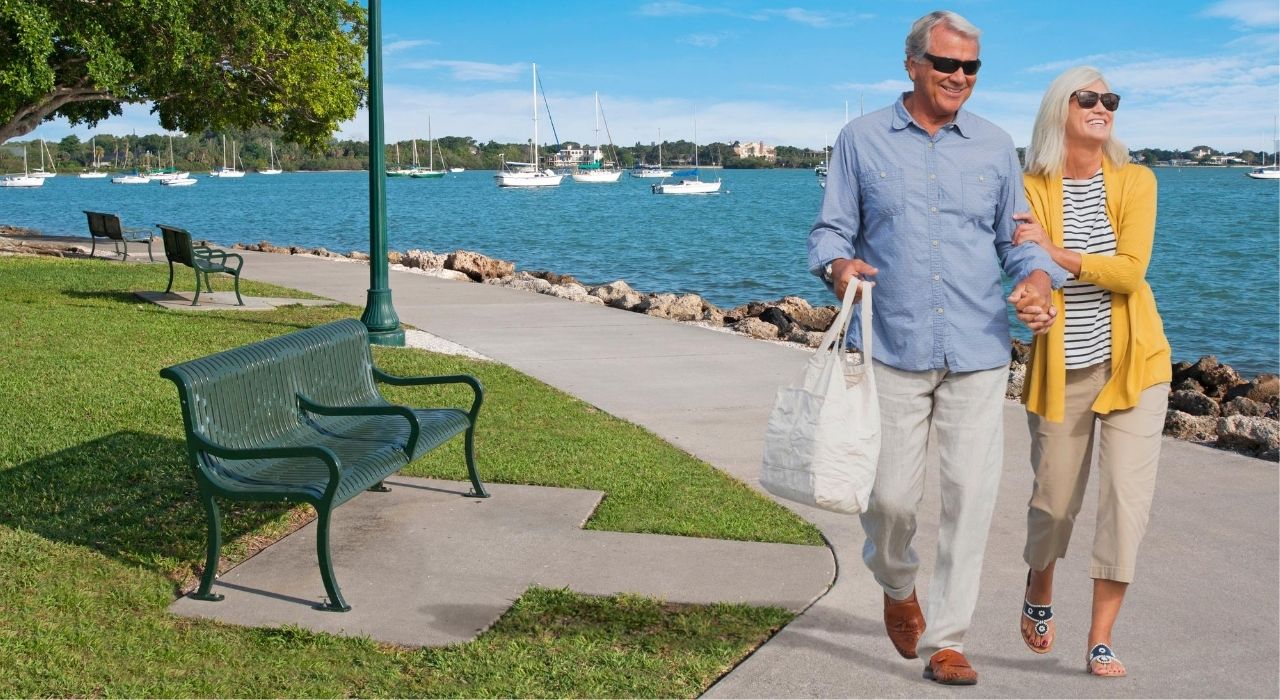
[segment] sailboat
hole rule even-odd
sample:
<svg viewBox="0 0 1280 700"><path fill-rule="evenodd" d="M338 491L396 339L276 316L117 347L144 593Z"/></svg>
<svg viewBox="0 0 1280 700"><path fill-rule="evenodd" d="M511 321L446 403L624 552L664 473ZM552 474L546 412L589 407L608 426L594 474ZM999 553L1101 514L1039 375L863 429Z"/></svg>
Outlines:
<svg viewBox="0 0 1280 700"><path fill-rule="evenodd" d="M675 172L672 177L682 178L679 182L667 183L665 179L660 183L651 185L651 189L654 194L710 194L719 192L722 184L719 178L712 182L705 182L700 179L698 165L698 151L695 118L694 127L694 169Z"/></svg>
<svg viewBox="0 0 1280 700"><path fill-rule="evenodd" d="M559 186L564 176L550 171L552 170L539 170L538 143L537 71L535 62L532 66L533 102L533 138L530 143L530 162L526 163L502 160L502 169L494 177L496 184L500 187L530 188Z"/></svg>
<svg viewBox="0 0 1280 700"><path fill-rule="evenodd" d="M591 163L579 165L577 171L572 174L572 178L575 182L592 183L614 183L619 181L622 171L617 167L615 154L615 162L604 162L604 156L599 147L599 137L601 114L598 92L595 92L595 141L596 145ZM610 149L614 150L610 135L609 141ZM606 134L608 134L607 121L606 122Z"/></svg>
<svg viewBox="0 0 1280 700"><path fill-rule="evenodd" d="M670 177L673 175L673 171L662 166L662 143L661 130L659 127L658 132L658 163L655 165L642 163L635 166L630 172L631 177L659 179Z"/></svg>
<svg viewBox="0 0 1280 700"><path fill-rule="evenodd" d="M826 145L827 135L824 134L823 162L814 168L814 173L821 188L825 189L829 164L829 146Z"/></svg>
<svg viewBox="0 0 1280 700"><path fill-rule="evenodd" d="M52 156L48 151L46 140L41 139L39 152L41 159L40 166L30 172L29 177L40 178L42 179L56 177L56 173ZM49 170L45 170L46 153L48 157Z"/></svg>
<svg viewBox="0 0 1280 700"><path fill-rule="evenodd" d="M232 165L228 167L227 162L226 138L224 134L222 137L224 161L223 167L218 170L209 172L210 177L231 178L243 178L245 173L235 167L236 160L235 145L234 139L232 142Z"/></svg>
<svg viewBox="0 0 1280 700"><path fill-rule="evenodd" d="M137 184L146 184L150 182L150 178L137 170L135 160L135 172L132 174L122 174L111 179L112 184L126 184L130 185ZM128 148L127 136L126 138L124 160L124 167L128 167L130 152Z"/></svg>
<svg viewBox="0 0 1280 700"><path fill-rule="evenodd" d="M278 175L282 173L282 169L278 167L274 157L274 150L273 141L269 143L269 168L257 171L262 175Z"/></svg>
<svg viewBox="0 0 1280 700"><path fill-rule="evenodd" d="M0 187L30 188L43 186L44 182L44 178L33 177L28 173L27 166L27 152L24 145L23 158L24 171L22 175L11 175L0 178Z"/></svg>
<svg viewBox="0 0 1280 700"><path fill-rule="evenodd" d="M151 180L165 184L169 184L170 181L184 179L190 179L190 173L177 171L173 150L172 138L172 134L169 134L169 157L170 163L168 167L164 167L162 159L157 157L158 166L147 173Z"/></svg>
<svg viewBox="0 0 1280 700"><path fill-rule="evenodd" d="M1280 179L1280 119L1277 119L1277 123L1273 146L1273 162L1271 166L1266 166L1264 154L1262 167L1255 168L1245 174L1251 178L1258 179Z"/></svg>
<svg viewBox="0 0 1280 700"><path fill-rule="evenodd" d="M411 178L442 178L446 172L445 170L435 170L434 165L434 141L431 129L431 118L428 114L429 166L425 169L416 166L408 173ZM415 152L415 162L416 160L416 150Z"/></svg>
<svg viewBox="0 0 1280 700"><path fill-rule="evenodd" d="M388 177L403 177L409 174L408 170L402 167L400 160L399 142L397 142L394 147L395 153L395 166L385 169L385 175Z"/></svg>
<svg viewBox="0 0 1280 700"><path fill-rule="evenodd" d="M99 165L96 144L96 135L91 138L91 158L90 165L93 169L89 171L82 171L77 176L82 179L99 179L107 177L107 172L98 169Z"/></svg>

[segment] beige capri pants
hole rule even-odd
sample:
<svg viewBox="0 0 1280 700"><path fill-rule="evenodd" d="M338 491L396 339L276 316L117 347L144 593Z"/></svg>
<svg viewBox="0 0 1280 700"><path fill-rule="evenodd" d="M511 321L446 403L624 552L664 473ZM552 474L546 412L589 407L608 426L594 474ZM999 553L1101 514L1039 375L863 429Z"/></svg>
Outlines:
<svg viewBox="0 0 1280 700"><path fill-rule="evenodd" d="M1028 422L1032 439L1031 462L1035 475L1032 495L1028 505L1027 536L1023 560L1038 572L1066 554L1076 517L1080 510L1090 471L1095 435L1099 435L1099 498L1090 577L1128 583L1133 580L1138 549L1149 519L1170 388L1167 382L1144 389L1134 408L1096 415L1090 408L1110 376L1110 362L1067 371L1064 421L1056 424L1028 411Z"/></svg>

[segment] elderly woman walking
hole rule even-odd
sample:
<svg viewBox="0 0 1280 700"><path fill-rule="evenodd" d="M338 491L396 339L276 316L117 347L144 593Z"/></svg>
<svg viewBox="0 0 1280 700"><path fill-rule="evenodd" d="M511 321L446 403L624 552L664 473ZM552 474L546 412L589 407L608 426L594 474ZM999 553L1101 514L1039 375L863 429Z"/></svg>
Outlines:
<svg viewBox="0 0 1280 700"><path fill-rule="evenodd" d="M1056 561L1065 555L1087 483L1095 440L1099 451L1099 503L1089 576L1093 579L1092 621L1087 642L1086 671L1098 676L1122 676L1127 672L1112 650L1112 634L1128 585L1134 579L1136 554L1146 528L1153 496L1171 376L1169 347L1145 273L1151 257L1156 217L1156 179L1149 169L1129 162L1127 149L1112 135L1119 99L1096 69L1076 66L1054 79L1042 101L1026 157L1024 184L1033 217L1023 214L1013 242L1037 242L1072 276L1062 290L1053 292L1053 303L1064 318L1045 335L1035 336L1023 395L1032 437L1031 461L1035 476L1028 512L1024 559L1030 567L1021 620L1022 638L1034 653L1047 653L1055 643L1051 604Z"/></svg>

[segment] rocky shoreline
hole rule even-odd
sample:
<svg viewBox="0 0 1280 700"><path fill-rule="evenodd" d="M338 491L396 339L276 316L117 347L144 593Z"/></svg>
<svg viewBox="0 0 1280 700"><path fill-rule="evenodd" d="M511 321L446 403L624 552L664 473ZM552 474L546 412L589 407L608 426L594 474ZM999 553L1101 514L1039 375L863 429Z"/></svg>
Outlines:
<svg viewBox="0 0 1280 700"><path fill-rule="evenodd" d="M800 347L816 347L838 312L835 305L815 307L801 297L787 296L775 301L755 301L724 310L695 294L652 293L635 290L622 279L601 285L587 285L570 276L547 271L517 271L513 263L462 250L446 254L420 250L388 253L391 268L449 279L509 287L583 303L596 304ZM1280 459L1280 378L1268 372L1248 380L1210 354L1193 363L1179 362L1172 365L1172 391L1164 432L1168 436L1239 452L1274 462ZM324 249L274 245L265 241L254 244L235 243L231 248L270 253L312 256L347 262L367 262L370 256L358 250L344 255ZM1015 339L1012 345L1007 398L1017 399L1021 394L1030 346ZM0 242L0 252L39 254L84 254L80 246ZM39 236L38 232L0 227L0 236Z"/></svg>

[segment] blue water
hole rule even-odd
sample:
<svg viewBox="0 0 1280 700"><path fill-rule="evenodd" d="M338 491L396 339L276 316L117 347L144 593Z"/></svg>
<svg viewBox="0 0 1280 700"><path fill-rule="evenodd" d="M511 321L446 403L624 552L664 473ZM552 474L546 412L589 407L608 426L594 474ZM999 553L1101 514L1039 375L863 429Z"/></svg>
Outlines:
<svg viewBox="0 0 1280 700"><path fill-rule="evenodd" d="M549 190L508 190L495 187L491 172L470 171L438 180L388 179L388 236L392 250L421 249L446 252L461 248L516 262L519 269L557 271L591 284L623 279L642 291L695 292L723 307L794 294L818 304L833 303L823 286L806 273L805 239L822 196L811 170L722 171L725 193L701 197L652 196L646 181L627 178L612 186L571 183ZM1280 183L1247 179L1241 169L1163 169L1155 170L1160 183L1158 231L1149 275L1177 361L1213 353L1248 376L1280 367L1280 283ZM196 187L131 186L60 176L33 190L0 189L0 223L34 228L52 235L85 235L84 209L121 212L127 226L173 223L220 244L267 240L279 245L321 246L337 252L368 249L367 173L301 173L224 180L201 177Z"/></svg>

